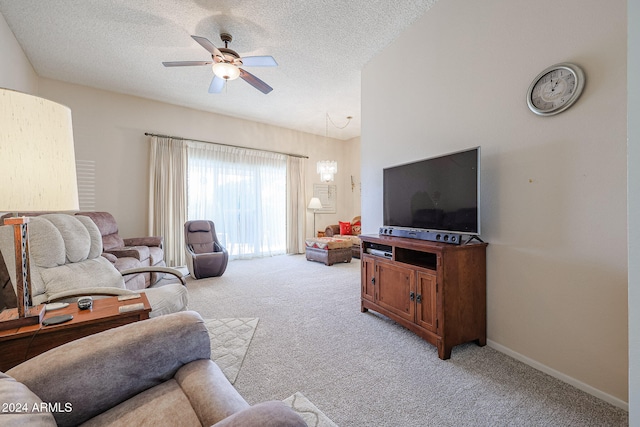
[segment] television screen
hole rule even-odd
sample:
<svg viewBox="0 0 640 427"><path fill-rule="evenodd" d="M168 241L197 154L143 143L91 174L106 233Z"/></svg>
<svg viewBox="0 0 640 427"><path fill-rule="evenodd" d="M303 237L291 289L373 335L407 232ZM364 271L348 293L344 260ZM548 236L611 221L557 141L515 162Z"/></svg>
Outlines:
<svg viewBox="0 0 640 427"><path fill-rule="evenodd" d="M383 169L383 215L384 225L474 235L480 235L479 195L480 183L480 147Z"/></svg>

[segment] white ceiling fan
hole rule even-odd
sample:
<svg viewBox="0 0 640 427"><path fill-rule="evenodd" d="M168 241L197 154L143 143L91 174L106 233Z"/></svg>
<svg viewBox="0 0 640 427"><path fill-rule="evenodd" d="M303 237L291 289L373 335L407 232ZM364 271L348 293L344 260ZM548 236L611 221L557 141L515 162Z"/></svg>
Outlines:
<svg viewBox="0 0 640 427"><path fill-rule="evenodd" d="M268 55L260 56L253 56L241 57L238 53L233 50L228 48L228 43L232 41L232 36L227 33L220 33L221 40L225 43L225 47L219 49L215 46L207 39L203 37L192 35L191 37L203 47L211 54L212 61L184 61L162 62L165 67L195 66L208 65L212 65L214 76L209 87L209 93L220 93L224 86L225 82L235 79L239 77L266 95L274 89L257 77L240 67L242 66L271 67L278 65L274 58Z"/></svg>

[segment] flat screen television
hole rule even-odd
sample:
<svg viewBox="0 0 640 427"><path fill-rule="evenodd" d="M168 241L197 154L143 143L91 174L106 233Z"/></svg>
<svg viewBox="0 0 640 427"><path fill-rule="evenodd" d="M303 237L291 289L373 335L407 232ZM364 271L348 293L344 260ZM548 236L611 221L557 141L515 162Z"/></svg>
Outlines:
<svg viewBox="0 0 640 427"><path fill-rule="evenodd" d="M479 236L480 232L480 147L474 148L383 169L383 216L384 226L402 227L424 231L437 231Z"/></svg>

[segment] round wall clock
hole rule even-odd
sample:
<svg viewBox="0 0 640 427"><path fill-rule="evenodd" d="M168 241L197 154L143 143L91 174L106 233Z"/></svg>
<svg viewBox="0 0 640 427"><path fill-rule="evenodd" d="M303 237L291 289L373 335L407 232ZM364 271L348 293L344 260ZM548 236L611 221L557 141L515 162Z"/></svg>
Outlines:
<svg viewBox="0 0 640 427"><path fill-rule="evenodd" d="M545 116L555 115L569 108L579 97L584 87L585 79L584 74L580 67L574 64L568 63L561 63L549 67L542 71L532 82L527 93L527 103L532 112L538 115Z"/></svg>

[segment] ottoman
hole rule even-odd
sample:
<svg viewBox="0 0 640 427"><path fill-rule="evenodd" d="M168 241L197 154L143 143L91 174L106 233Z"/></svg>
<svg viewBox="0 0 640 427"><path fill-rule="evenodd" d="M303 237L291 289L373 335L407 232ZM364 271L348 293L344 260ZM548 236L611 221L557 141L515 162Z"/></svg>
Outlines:
<svg viewBox="0 0 640 427"><path fill-rule="evenodd" d="M360 258L361 241L359 237L355 235L334 235L333 238L336 239L346 240L350 242L351 243L352 257L355 258Z"/></svg>
<svg viewBox="0 0 640 427"><path fill-rule="evenodd" d="M306 259L309 261L316 261L321 262L328 266L330 266L338 262L350 263L352 258L352 242L348 240L332 238L330 237L322 237L320 238L310 238L305 240L305 249Z"/></svg>

